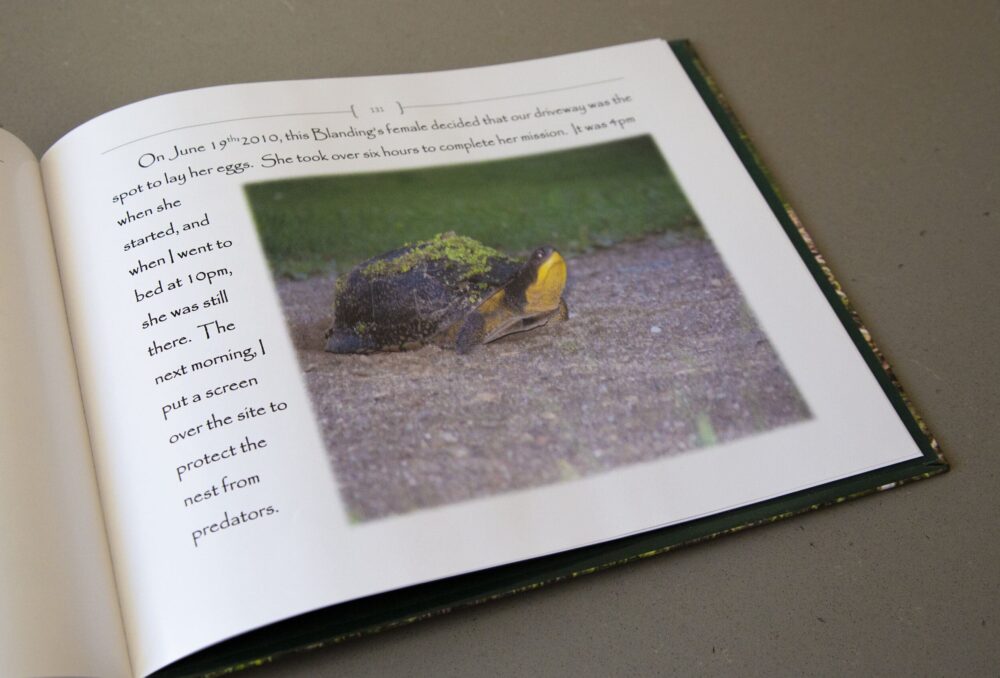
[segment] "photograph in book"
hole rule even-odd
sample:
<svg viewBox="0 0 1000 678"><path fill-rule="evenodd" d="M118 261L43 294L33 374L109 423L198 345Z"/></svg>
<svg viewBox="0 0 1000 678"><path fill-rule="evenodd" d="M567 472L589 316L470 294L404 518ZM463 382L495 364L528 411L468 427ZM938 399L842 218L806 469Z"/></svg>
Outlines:
<svg viewBox="0 0 1000 678"><path fill-rule="evenodd" d="M692 209L651 136L642 136L615 142L500 160L367 174L331 175L248 184L245 191L278 292L342 496L352 521L357 522L609 472L613 469L738 439L810 419L810 411Z"/></svg>

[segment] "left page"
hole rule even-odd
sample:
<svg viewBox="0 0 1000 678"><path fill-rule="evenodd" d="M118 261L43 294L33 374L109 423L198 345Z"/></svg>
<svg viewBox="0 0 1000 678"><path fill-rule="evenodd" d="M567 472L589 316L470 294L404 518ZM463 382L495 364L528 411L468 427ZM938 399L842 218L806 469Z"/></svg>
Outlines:
<svg viewBox="0 0 1000 678"><path fill-rule="evenodd" d="M0 129L0 299L0 676L130 676L129 664L81 398L37 160L22 142Z"/></svg>
<svg viewBox="0 0 1000 678"><path fill-rule="evenodd" d="M666 42L652 41L528 62L429 74L239 85L166 95L105 114L66 136L41 161L133 664L142 674L242 632L318 607L689 521L920 458L921 451ZM558 308L544 324L465 352L418 343L413 332L391 329L408 312L435 328L441 298L475 306L470 335L491 340L499 309ZM429 269L401 253L417 246L480 276L474 287L440 289ZM394 286L398 303L379 301Z"/></svg>

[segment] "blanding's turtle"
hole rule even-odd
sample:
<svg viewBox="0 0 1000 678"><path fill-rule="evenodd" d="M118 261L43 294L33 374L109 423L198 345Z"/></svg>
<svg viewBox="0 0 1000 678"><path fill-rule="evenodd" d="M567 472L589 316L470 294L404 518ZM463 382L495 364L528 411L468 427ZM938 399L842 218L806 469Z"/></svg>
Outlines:
<svg viewBox="0 0 1000 678"><path fill-rule="evenodd" d="M551 247L540 247L523 263L465 236L446 232L426 241L409 244L363 262L336 281L334 326L327 332L326 350L336 353L365 353L411 349L433 342L465 354L478 345L490 342L503 336L540 327L552 319L568 319L568 309L562 297L568 271L563 257Z"/></svg>

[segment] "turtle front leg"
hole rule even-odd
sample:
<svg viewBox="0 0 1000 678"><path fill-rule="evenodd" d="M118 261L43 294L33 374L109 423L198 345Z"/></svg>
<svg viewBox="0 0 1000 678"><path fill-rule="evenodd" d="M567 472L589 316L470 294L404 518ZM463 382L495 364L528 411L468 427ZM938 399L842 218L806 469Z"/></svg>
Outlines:
<svg viewBox="0 0 1000 678"><path fill-rule="evenodd" d="M485 317L477 311L469 314L463 323L456 340L456 351L460 354L467 354L482 342L485 335Z"/></svg>
<svg viewBox="0 0 1000 678"><path fill-rule="evenodd" d="M560 298L559 306L555 314L555 319L559 321L565 321L569 319L569 314L568 307L564 299Z"/></svg>

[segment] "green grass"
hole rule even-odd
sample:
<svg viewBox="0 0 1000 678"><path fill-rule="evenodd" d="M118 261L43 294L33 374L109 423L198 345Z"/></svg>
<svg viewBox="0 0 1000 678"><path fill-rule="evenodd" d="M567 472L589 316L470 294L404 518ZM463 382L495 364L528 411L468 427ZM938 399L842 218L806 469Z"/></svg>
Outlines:
<svg viewBox="0 0 1000 678"><path fill-rule="evenodd" d="M718 443L718 438L710 417L709 412L702 412L696 418L697 444L701 447L705 447L712 446Z"/></svg>
<svg viewBox="0 0 1000 678"><path fill-rule="evenodd" d="M365 259L409 242L425 239L442 232L454 231L516 256L548 243L570 254L657 232L693 227L698 222L651 138L647 136L572 150L513 159L401 171L284 180L247 185L246 192L267 257L276 274L297 277L327 270L333 261L340 272Z"/></svg>

